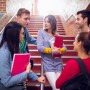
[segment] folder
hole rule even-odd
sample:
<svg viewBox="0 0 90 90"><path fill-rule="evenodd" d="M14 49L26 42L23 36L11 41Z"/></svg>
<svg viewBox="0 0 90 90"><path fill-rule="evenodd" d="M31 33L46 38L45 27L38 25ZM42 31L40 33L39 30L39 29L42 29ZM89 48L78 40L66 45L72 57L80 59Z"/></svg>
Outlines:
<svg viewBox="0 0 90 90"><path fill-rule="evenodd" d="M24 54L20 53L18 54L14 54L11 68L11 76L13 76L21 73L27 70L26 69L26 68L28 64L30 61L30 53L22 53Z"/></svg>
<svg viewBox="0 0 90 90"><path fill-rule="evenodd" d="M54 41L54 47L61 48L63 47L63 37L61 36L55 36ZM54 58L61 57L61 54L53 54L53 56Z"/></svg>

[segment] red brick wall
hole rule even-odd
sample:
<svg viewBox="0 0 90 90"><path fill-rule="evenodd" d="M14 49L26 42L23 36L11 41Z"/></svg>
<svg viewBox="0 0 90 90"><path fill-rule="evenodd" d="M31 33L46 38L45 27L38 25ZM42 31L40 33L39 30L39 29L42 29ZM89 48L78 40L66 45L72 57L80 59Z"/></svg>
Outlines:
<svg viewBox="0 0 90 90"><path fill-rule="evenodd" d="M6 0L0 0L0 12L5 13L6 11Z"/></svg>
<svg viewBox="0 0 90 90"><path fill-rule="evenodd" d="M71 19L70 19L66 22L65 23L65 29L66 35L71 36L76 36L79 31L78 30L75 25L75 18Z"/></svg>

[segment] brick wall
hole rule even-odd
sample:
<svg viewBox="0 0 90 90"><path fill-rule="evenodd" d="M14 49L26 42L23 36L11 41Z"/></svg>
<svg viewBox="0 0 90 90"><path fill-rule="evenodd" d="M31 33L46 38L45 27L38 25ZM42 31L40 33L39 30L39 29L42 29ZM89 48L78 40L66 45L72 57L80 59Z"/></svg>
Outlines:
<svg viewBox="0 0 90 90"><path fill-rule="evenodd" d="M65 29L66 35L71 36L76 36L79 32L79 31L76 26L75 24L75 20L76 20L74 16L71 16L69 20L63 24L65 24Z"/></svg>
<svg viewBox="0 0 90 90"><path fill-rule="evenodd" d="M6 11L6 0L0 0L0 12L5 13Z"/></svg>

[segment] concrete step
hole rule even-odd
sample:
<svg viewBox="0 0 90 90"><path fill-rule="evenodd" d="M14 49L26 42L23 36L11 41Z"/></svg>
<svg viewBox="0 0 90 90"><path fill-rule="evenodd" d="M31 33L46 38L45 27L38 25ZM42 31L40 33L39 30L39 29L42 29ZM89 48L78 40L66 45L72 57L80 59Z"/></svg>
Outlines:
<svg viewBox="0 0 90 90"><path fill-rule="evenodd" d="M29 86L28 85L27 90L40 90L40 86ZM52 89L49 85L48 87L44 86L44 90L52 90Z"/></svg>
<svg viewBox="0 0 90 90"><path fill-rule="evenodd" d="M30 24L28 25L28 29L37 28L39 28L34 26L39 26L37 25L42 26L43 26L43 24L38 24L40 23L36 24ZM57 26L57 29L61 29L63 30L65 29L61 26ZM43 28L44 27L42 27L42 28Z"/></svg>
<svg viewBox="0 0 90 90"><path fill-rule="evenodd" d="M39 89L40 90L40 83L38 81L34 81L34 82L29 79L28 78L27 84L28 89L29 88L32 87L36 89L34 90L38 90ZM42 85L44 85L44 90L45 90L49 89L52 90L50 85L45 75L44 75L46 79L46 82ZM40 76L40 75L39 74L39 76ZM47 88L48 89L46 89L46 88ZM31 90L31 89L30 88L30 90Z"/></svg>
<svg viewBox="0 0 90 90"><path fill-rule="evenodd" d="M68 60L69 62L70 59L77 58L79 57L75 55L75 56L70 55L72 56L63 56L62 54L63 63L66 64ZM31 56L31 59L35 61L33 62L37 61L35 62L42 63L38 60L42 60L41 57L41 56Z"/></svg>
<svg viewBox="0 0 90 90"><path fill-rule="evenodd" d="M33 25L35 24L32 25L29 25L28 29L29 28L34 28L32 27L36 28L34 27L38 28L42 28L44 26L40 24Z"/></svg>
<svg viewBox="0 0 90 90"><path fill-rule="evenodd" d="M33 71L36 73L38 74L36 75L40 75L41 71L41 63L39 64L35 64L34 62L34 66L32 70Z"/></svg>
<svg viewBox="0 0 90 90"><path fill-rule="evenodd" d="M43 30L43 28L28 28L28 31L31 32L38 32L38 30ZM61 31L59 32L65 32L63 28L62 29L58 29L57 32Z"/></svg>
<svg viewBox="0 0 90 90"><path fill-rule="evenodd" d="M35 21L30 21L29 25L27 26L29 27L33 25L43 25L43 21L37 21L33 20ZM57 23L57 28L63 28L62 23Z"/></svg>
<svg viewBox="0 0 90 90"><path fill-rule="evenodd" d="M30 35L37 35L37 32L34 31L34 33L32 29L32 31L29 31ZM59 31L57 32L61 35L65 35L65 32L63 31Z"/></svg>
<svg viewBox="0 0 90 90"><path fill-rule="evenodd" d="M36 64L41 64L42 61L41 56L31 56L31 58L34 62ZM62 58L65 65L66 64L68 60L69 61L70 59L77 58L77 55L74 56L73 54L73 57L71 53L71 56L64 56L63 54Z"/></svg>
<svg viewBox="0 0 90 90"><path fill-rule="evenodd" d="M72 40L74 41L75 37L71 36L64 35L60 35L62 36L64 40L69 40L67 41ZM37 35L30 35L33 36L35 38L37 38Z"/></svg>
<svg viewBox="0 0 90 90"><path fill-rule="evenodd" d="M71 44L65 44L66 47L68 51L71 50L75 49L73 48L75 47ZM37 50L37 46L35 45L30 45L29 43L28 48L31 50ZM73 42L72 41L72 43L73 43Z"/></svg>
<svg viewBox="0 0 90 90"><path fill-rule="evenodd" d="M43 24L43 20L30 20L29 24Z"/></svg>
<svg viewBox="0 0 90 90"><path fill-rule="evenodd" d="M28 32L32 35L37 35L37 32ZM65 32L58 32L62 35L65 35Z"/></svg>
<svg viewBox="0 0 90 90"><path fill-rule="evenodd" d="M29 50L29 51L32 57L33 56L40 56L41 55L39 51L37 50ZM72 51L68 51L62 55L65 56L72 56L70 55L75 56L78 54L76 52Z"/></svg>

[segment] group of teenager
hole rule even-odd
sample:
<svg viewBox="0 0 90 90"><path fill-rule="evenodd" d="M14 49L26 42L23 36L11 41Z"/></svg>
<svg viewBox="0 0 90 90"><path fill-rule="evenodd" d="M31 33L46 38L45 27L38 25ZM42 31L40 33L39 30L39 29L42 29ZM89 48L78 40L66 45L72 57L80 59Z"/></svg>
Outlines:
<svg viewBox="0 0 90 90"><path fill-rule="evenodd" d="M14 53L29 53L28 47L28 43L37 45L37 48L41 55L43 67L45 74L53 90L60 90L60 89L65 82L69 80L76 75L80 73L80 69L78 63L73 59L69 60L66 64L66 65L63 70L63 62L62 57L55 58L51 55L56 54L62 54L66 52L67 50L67 49L64 43L62 48L53 47L53 49L50 44L50 40L55 36L57 35L59 36L61 34L57 33L57 23L56 19L54 15L47 15L44 19L44 29L40 30L38 30L37 37L37 39L36 39L30 35L30 34L28 31L27 26L30 21L30 11L24 8L20 8L17 13L17 20L15 21L9 22L5 27L3 33L2 38L0 42L0 79L0 90L3 88L6 90L18 90L17 89L12 89L12 87L16 87L14 86L20 87L20 84L24 82L28 78L34 81L36 81L36 80L41 83L45 83L45 77L43 76L38 77L31 69L31 64L29 63L26 68L26 72L25 70L24 72L14 76L11 76L11 72L10 74L12 62ZM82 10L77 12L77 17L75 22L78 29L81 29L81 32L78 33L73 44L74 46L74 50L78 53L78 57L81 58L85 65L88 72L89 74L90 72L90 55L89 57L90 49L90 35L89 31L90 17L90 12L87 10ZM19 90L22 90L22 88L18 88L18 89ZM23 83L22 86L23 88Z"/></svg>

